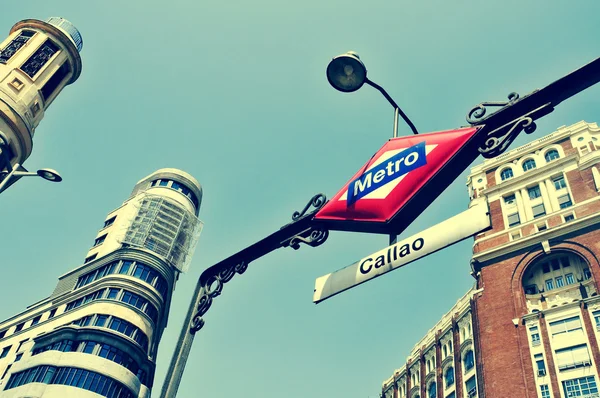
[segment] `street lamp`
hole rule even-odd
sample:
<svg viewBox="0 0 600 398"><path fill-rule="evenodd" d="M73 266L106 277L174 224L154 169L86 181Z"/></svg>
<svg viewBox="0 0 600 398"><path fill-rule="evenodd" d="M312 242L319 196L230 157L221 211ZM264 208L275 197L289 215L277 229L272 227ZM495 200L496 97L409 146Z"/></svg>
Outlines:
<svg viewBox="0 0 600 398"><path fill-rule="evenodd" d="M330 84L337 90L343 92L353 92L361 88L365 83L375 88L382 93L382 94L394 108L394 125L393 138L398 137L398 116L400 115L409 126L414 134L419 134L415 126L386 91L379 85L368 79L366 67L357 53L351 51L333 58L327 68L327 77Z"/></svg>
<svg viewBox="0 0 600 398"><path fill-rule="evenodd" d="M37 172L30 172L18 163L12 165L10 162L10 157L8 154L10 150L7 137L0 131L0 171L0 194L20 178L28 176L38 176L50 182L59 182L63 180L56 170L46 168L37 170Z"/></svg>

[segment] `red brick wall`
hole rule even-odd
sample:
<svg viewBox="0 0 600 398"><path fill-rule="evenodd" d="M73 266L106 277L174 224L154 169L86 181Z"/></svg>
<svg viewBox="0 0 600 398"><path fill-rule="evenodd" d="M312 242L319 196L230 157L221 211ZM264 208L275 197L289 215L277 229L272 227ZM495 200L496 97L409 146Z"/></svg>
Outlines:
<svg viewBox="0 0 600 398"><path fill-rule="evenodd" d="M496 168L489 170L486 173L487 185L487 189L496 185L496 181L495 176Z"/></svg>
<svg viewBox="0 0 600 398"><path fill-rule="evenodd" d="M526 269L531 263L544 255L541 244L525 253L521 253L493 264L483 266L477 281L477 286L485 290L475 298L475 309L478 328L481 362L484 370L485 386L485 396L489 398L510 396L533 398L537 396L534 377L534 371L530 356L527 329L520 321L516 327L512 321L528 313L522 283L522 279ZM600 281L600 264L595 253L600 254L600 230L593 230L564 240L551 246L551 253L560 249L579 253L588 262L594 281ZM553 382L553 387L556 392L559 385L555 387ZM548 359L549 366L553 363Z"/></svg>

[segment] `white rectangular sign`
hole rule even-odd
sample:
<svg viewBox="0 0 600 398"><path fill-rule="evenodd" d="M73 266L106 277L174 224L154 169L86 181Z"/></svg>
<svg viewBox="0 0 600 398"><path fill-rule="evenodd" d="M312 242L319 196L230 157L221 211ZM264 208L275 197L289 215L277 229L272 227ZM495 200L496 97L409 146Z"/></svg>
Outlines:
<svg viewBox="0 0 600 398"><path fill-rule="evenodd" d="M491 223L487 203L480 203L459 214L421 232L366 257L346 267L316 279L313 302L317 303L353 287L412 262L478 233L490 227Z"/></svg>

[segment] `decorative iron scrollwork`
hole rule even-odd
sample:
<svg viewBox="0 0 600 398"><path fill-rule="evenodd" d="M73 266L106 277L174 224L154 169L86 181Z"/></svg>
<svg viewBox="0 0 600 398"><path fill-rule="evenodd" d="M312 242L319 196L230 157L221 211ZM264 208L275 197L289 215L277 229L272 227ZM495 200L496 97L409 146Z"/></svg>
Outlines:
<svg viewBox="0 0 600 398"><path fill-rule="evenodd" d="M484 117L486 114L487 110L486 106L495 107L503 107L509 105L511 105L519 99L519 94L515 92L511 92L508 96L508 101L504 102L500 101L482 102L470 110L466 118L467 122L472 125L480 124L485 118Z"/></svg>
<svg viewBox="0 0 600 398"><path fill-rule="evenodd" d="M217 274L211 275L205 285L201 288L200 297L195 314L190 325L190 333L194 334L200 330L205 324L203 317L211 306L213 299L217 297L222 293L223 285L228 282L237 274L243 274L246 270L248 266L244 261L221 270Z"/></svg>
<svg viewBox="0 0 600 398"><path fill-rule="evenodd" d="M288 245L294 249L294 250L298 250L300 248L300 244L303 243L312 247L316 247L324 243L327 239L329 235L329 231L322 226L315 226L317 227L312 227L293 237L289 241Z"/></svg>
<svg viewBox="0 0 600 398"><path fill-rule="evenodd" d="M538 118L551 112L553 109L552 104L548 103L488 133L483 143L478 150L485 158L493 158L503 153L515 139L522 130L529 134L533 133L537 127L534 121Z"/></svg>
<svg viewBox="0 0 600 398"><path fill-rule="evenodd" d="M311 198L304 208L300 212L296 211L293 213L292 218L293 221L296 221L306 214L308 210L311 206L318 210L323 207L327 200L325 194L319 193Z"/></svg>

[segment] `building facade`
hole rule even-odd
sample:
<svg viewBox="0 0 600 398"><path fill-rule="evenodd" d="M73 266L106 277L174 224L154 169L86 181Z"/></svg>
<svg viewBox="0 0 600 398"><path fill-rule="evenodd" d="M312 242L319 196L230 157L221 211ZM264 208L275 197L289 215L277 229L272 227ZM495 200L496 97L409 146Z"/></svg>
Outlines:
<svg viewBox="0 0 600 398"><path fill-rule="evenodd" d="M475 237L471 266L475 284L414 348L407 361L383 383L382 395L387 398L517 397L540 398L599 397L600 335L600 298L598 294L600 275L600 127L583 121L570 126L563 126L551 134L522 146L472 168L467 184L472 203L487 201L493 228Z"/></svg>
<svg viewBox="0 0 600 398"><path fill-rule="evenodd" d="M22 164L31 154L35 130L41 121L47 109L64 87L76 81L81 73L82 65L79 53L83 45L81 34L70 22L62 18L54 17L44 21L30 19L21 21L13 26L8 37L0 43L0 132L4 135L2 149L5 153L1 158L4 163L8 162L13 166ZM6 168L6 164L0 164L0 171Z"/></svg>
<svg viewBox="0 0 600 398"><path fill-rule="evenodd" d="M202 188L191 175L176 169L161 169L144 178L136 184L130 197L119 207L108 214L82 264L59 278L53 293L48 297L30 306L24 311L0 323L0 397L106 397L115 398L150 397L159 342L167 322L172 293L179 276L189 265L202 225L197 217L202 197Z"/></svg>

